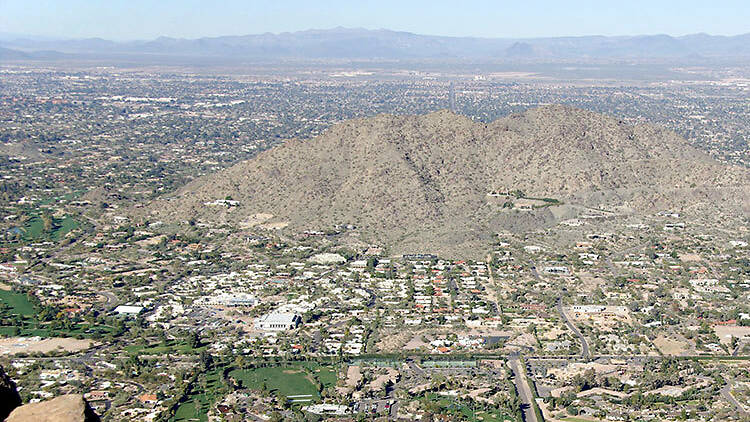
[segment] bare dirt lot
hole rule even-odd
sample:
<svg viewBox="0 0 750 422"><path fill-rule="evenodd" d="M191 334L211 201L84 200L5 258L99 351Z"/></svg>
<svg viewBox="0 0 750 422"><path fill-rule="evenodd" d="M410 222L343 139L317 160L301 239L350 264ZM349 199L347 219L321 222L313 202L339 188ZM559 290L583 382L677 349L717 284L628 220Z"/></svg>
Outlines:
<svg viewBox="0 0 750 422"><path fill-rule="evenodd" d="M716 334L719 338L722 344L729 344L733 336L739 339L750 339L750 327L742 326L715 326L714 330Z"/></svg>
<svg viewBox="0 0 750 422"><path fill-rule="evenodd" d="M82 340L70 338L48 338L44 339L37 337L13 337L9 338L0 338L0 355L14 355L20 353L46 353L54 351L58 351L75 352L87 349L93 345L94 341L86 339Z"/></svg>
<svg viewBox="0 0 750 422"><path fill-rule="evenodd" d="M376 345L379 351L383 352L396 351L401 349L409 340L413 334L404 330L403 332L390 332L386 335L381 336L379 340Z"/></svg>
<svg viewBox="0 0 750 422"><path fill-rule="evenodd" d="M685 339L680 336L658 336L653 342L657 349L663 354L669 356L678 356L684 354L690 350L690 343Z"/></svg>
<svg viewBox="0 0 750 422"><path fill-rule="evenodd" d="M592 291L598 288L606 283L606 280L603 279L594 275L589 272L580 271L577 275L578 275L579 279L582 284L582 288L585 291Z"/></svg>
<svg viewBox="0 0 750 422"><path fill-rule="evenodd" d="M346 377L345 386L341 387L342 386L336 387L337 391L345 394L354 390L362 379L361 369L360 366L348 366L346 373Z"/></svg>
<svg viewBox="0 0 750 422"><path fill-rule="evenodd" d="M696 254L692 254L684 253L686 254L681 254L679 255L679 259L683 262L698 262L702 261L702 259L700 255Z"/></svg>
<svg viewBox="0 0 750 422"><path fill-rule="evenodd" d="M404 346L404 350L416 350L422 347L429 347L429 344L424 342L421 335L415 335Z"/></svg>
<svg viewBox="0 0 750 422"><path fill-rule="evenodd" d="M605 310L601 312L577 312L570 307L566 307L566 313L577 323L585 324L595 328L600 331L606 333L610 333L617 332L619 323L623 323L627 325L632 325L633 321L626 307L619 306L607 306Z"/></svg>

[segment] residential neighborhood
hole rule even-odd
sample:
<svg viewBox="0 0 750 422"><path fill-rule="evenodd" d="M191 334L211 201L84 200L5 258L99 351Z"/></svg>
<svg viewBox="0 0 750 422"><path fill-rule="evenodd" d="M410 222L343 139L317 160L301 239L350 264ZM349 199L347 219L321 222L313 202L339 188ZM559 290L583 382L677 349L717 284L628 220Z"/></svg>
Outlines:
<svg viewBox="0 0 750 422"><path fill-rule="evenodd" d="M416 242L393 245L344 218L300 229L265 210L250 210L250 196L241 198L208 183L199 200L186 206L181 201L212 175L238 172L233 165L260 157L273 157L274 147L308 143L343 121L341 145L377 124L368 119L390 113L408 116L437 112L431 118L492 126L500 116L519 122L534 120L524 111L556 102L618 117L611 125L660 124L682 135L711 162L743 169L749 164L748 76L746 67L691 68L673 79L556 78L543 64L529 77L488 65L444 66L428 62L412 68L399 63L333 63L260 64L232 69L117 65L0 63L0 366L13 382L23 403L38 403L67 394L79 394L104 421L280 421L284 420L519 421L748 421L750 410L750 220L705 187L668 186L679 195L696 188L700 202L662 207L662 198L639 193L652 209L637 212L628 184L575 197L528 195L514 185L481 190L481 209L491 215L481 232L472 226L447 234L426 220L420 229L443 242L479 238L487 245L454 256ZM407 198L417 212L430 217L430 201L464 202L464 189L436 189L440 175L475 183L473 176L451 174L451 156L436 157L437 171L428 172L423 146L443 141L431 137L397 158L413 171L404 183L425 194ZM320 180L320 192L332 196L391 170L384 167L360 175L348 168L335 170L347 183ZM346 206L389 210L401 186L383 186L363 203ZM311 201L278 182L274 195L295 201L294 209L309 207ZM549 139L585 131L564 122L542 127ZM386 149L375 146L348 160L368 163ZM186 218L164 219L153 208L178 209ZM282 162L259 169L273 175L291 164ZM498 221L512 221L507 230L489 230ZM595 169L581 172L603 180L609 176ZM647 126L636 126L632 134L651 133ZM483 153L479 140L470 160ZM514 130L504 119L498 132ZM301 182L321 175L296 174ZM382 219L383 231L397 227ZM459 115L438 112L451 106ZM454 128L438 131L449 139Z"/></svg>

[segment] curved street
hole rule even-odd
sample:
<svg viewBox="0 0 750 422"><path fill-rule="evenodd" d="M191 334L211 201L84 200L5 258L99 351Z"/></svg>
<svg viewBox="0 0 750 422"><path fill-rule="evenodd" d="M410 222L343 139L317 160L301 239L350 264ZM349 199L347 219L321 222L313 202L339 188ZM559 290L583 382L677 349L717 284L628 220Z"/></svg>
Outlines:
<svg viewBox="0 0 750 422"><path fill-rule="evenodd" d="M588 359L591 357L589 347L585 338L582 334L569 319L565 313L562 306L562 297L560 296L557 300L557 305L556 307L561 318L566 325L578 338L581 345L581 355L583 359ZM536 269L536 264L532 259L530 270L535 279L539 282L543 282Z"/></svg>
<svg viewBox="0 0 750 422"><path fill-rule="evenodd" d="M733 405L742 416L748 416L749 414L741 403L737 401L735 397L731 394L731 387L732 387L731 383L727 383L720 391L721 396L729 403Z"/></svg>
<svg viewBox="0 0 750 422"><path fill-rule="evenodd" d="M588 359L591 357L589 347L585 338L582 334L569 319L562 306L562 299L563 298L559 297L557 303L557 309L562 319L565 323L568 328L578 337L581 344L581 355L583 359Z"/></svg>

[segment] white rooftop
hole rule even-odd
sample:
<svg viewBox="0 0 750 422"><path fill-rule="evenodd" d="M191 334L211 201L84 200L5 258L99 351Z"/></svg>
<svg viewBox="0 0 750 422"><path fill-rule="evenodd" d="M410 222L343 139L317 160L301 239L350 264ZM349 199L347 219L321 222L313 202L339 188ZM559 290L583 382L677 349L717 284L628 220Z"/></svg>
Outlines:
<svg viewBox="0 0 750 422"><path fill-rule="evenodd" d="M143 311L144 307L140 306L125 305L121 305L116 307L114 311L120 314L138 314Z"/></svg>

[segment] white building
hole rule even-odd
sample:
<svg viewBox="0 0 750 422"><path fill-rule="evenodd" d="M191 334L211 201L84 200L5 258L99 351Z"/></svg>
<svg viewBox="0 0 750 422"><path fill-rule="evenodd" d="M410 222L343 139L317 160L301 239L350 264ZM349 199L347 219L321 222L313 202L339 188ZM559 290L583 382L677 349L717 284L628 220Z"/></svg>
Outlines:
<svg viewBox="0 0 750 422"><path fill-rule="evenodd" d="M240 205L239 201L228 199L217 199L217 200L210 202L206 202L205 205L210 206L224 206L228 208L231 207L235 207Z"/></svg>
<svg viewBox="0 0 750 422"><path fill-rule="evenodd" d="M115 308L114 310L117 314L122 315L136 316L143 312L144 308L143 306L121 305Z"/></svg>
<svg viewBox="0 0 750 422"><path fill-rule="evenodd" d="M282 331L294 329L301 323L301 318L298 314L292 313L281 313L273 312L257 319L254 325L256 329L266 331Z"/></svg>
<svg viewBox="0 0 750 422"><path fill-rule="evenodd" d="M220 293L220 294L207 298L206 302L208 305L229 306L233 307L236 306L255 306L257 303L257 299L252 295L245 293Z"/></svg>
<svg viewBox="0 0 750 422"><path fill-rule="evenodd" d="M319 415L331 415L342 416L348 414L348 407L343 405L329 404L325 403L303 406L301 410Z"/></svg>
<svg viewBox="0 0 750 422"><path fill-rule="evenodd" d="M543 269L543 273L550 274L562 274L566 275L569 274L569 270L567 267L563 266L548 266Z"/></svg>
<svg viewBox="0 0 750 422"><path fill-rule="evenodd" d="M607 306L595 305L572 305L572 309L574 312L586 314L595 313L601 313L607 310Z"/></svg>

